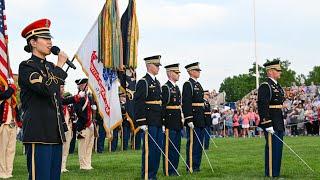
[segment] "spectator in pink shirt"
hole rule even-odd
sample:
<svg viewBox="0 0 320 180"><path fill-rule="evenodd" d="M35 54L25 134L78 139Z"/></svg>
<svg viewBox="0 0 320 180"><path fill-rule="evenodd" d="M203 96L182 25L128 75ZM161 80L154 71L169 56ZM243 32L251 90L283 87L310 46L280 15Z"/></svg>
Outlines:
<svg viewBox="0 0 320 180"><path fill-rule="evenodd" d="M246 137L246 135L249 135L249 126L250 128L249 122L249 118L248 111L246 110L244 110L244 113L242 117L243 120L242 121L243 135L243 137Z"/></svg>
<svg viewBox="0 0 320 180"><path fill-rule="evenodd" d="M240 112L237 112L235 109L233 119L233 129L234 137L238 138L239 134L238 135L239 121Z"/></svg>
<svg viewBox="0 0 320 180"><path fill-rule="evenodd" d="M255 121L256 113L254 112L252 107L250 107L249 110L248 114L249 120L249 125L252 126L253 126Z"/></svg>
<svg viewBox="0 0 320 180"><path fill-rule="evenodd" d="M313 113L312 106L308 105L307 108L307 110L305 112L305 116L306 124L305 124L307 131L307 135L312 135L314 131L313 129L314 125L313 127L314 121L313 123L314 119Z"/></svg>
<svg viewBox="0 0 320 180"><path fill-rule="evenodd" d="M254 136L255 136L255 121L256 113L254 111L253 107L250 107L249 110L248 114L249 118L249 137Z"/></svg>

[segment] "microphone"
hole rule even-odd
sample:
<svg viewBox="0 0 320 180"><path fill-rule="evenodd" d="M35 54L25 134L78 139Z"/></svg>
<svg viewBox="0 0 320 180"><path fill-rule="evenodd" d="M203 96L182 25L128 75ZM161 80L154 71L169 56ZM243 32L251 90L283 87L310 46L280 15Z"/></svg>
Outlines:
<svg viewBox="0 0 320 180"><path fill-rule="evenodd" d="M52 46L51 48L51 52L55 55L58 55L60 51L60 48L56 46ZM67 58L66 64L67 62L68 66L72 67L70 68L76 69L75 65L68 59Z"/></svg>

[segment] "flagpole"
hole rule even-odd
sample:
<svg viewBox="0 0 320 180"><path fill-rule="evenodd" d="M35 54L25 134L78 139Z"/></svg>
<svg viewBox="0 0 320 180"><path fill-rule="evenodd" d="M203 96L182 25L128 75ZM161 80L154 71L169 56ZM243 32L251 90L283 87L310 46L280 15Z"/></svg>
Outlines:
<svg viewBox="0 0 320 180"><path fill-rule="evenodd" d="M253 0L253 22L254 38L254 52L255 64L256 80L256 89L260 88L259 87L259 75L258 66L257 51L256 35L256 13L255 4L255 0Z"/></svg>
<svg viewBox="0 0 320 180"><path fill-rule="evenodd" d="M8 79L11 78L11 74L12 74L10 66L9 53L8 42L8 38L5 37L6 50L7 58L7 78L8 76L7 80L3 80L7 82L6 83L5 85L6 85L5 89L8 89L9 88L9 84ZM11 109L13 108L12 99L11 99L15 94L17 92L13 92L15 93L8 99L9 107L10 105ZM4 36L6 36L5 33ZM12 78L13 80L13 77Z"/></svg>
<svg viewBox="0 0 320 180"><path fill-rule="evenodd" d="M6 40L7 55L7 73L9 79L11 75L12 74L10 66L9 54L8 45L8 41L6 38L5 42Z"/></svg>

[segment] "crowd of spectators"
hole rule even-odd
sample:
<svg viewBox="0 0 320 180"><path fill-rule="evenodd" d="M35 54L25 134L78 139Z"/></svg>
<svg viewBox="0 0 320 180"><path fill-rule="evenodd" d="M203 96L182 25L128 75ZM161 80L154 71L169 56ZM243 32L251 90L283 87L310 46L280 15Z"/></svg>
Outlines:
<svg viewBox="0 0 320 180"><path fill-rule="evenodd" d="M320 109L320 88L311 83L310 86L301 85L300 87L294 84L290 87L284 88L286 99L284 103L283 113L286 135L290 136L307 135L312 136L319 135ZM212 117L213 137L224 137L228 136L239 137L243 137L262 136L262 129L258 127L260 120L257 110L257 91L253 90L242 99L235 103L235 108L230 108L230 107L214 105L212 109Z"/></svg>

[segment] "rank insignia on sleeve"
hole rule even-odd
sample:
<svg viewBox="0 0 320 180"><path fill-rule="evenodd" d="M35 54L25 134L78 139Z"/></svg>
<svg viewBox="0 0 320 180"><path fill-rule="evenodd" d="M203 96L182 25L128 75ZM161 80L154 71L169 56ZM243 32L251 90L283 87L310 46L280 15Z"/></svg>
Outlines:
<svg viewBox="0 0 320 180"><path fill-rule="evenodd" d="M38 72L34 72L29 76L29 80L31 84L40 83L42 83L43 78Z"/></svg>

